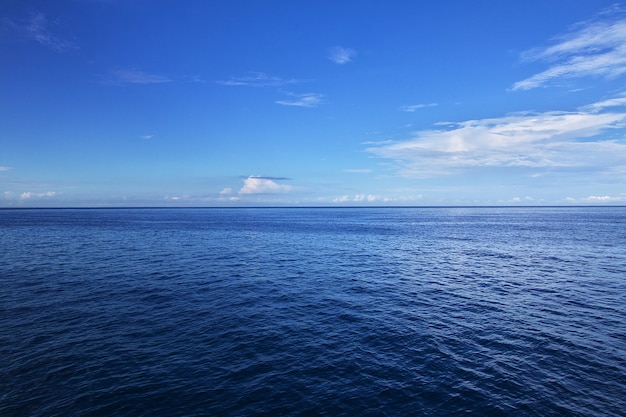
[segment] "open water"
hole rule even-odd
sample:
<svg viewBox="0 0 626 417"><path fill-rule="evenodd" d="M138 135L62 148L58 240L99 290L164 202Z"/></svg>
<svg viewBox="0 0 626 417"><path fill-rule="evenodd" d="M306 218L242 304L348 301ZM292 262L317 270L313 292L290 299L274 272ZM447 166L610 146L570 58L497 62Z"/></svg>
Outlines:
<svg viewBox="0 0 626 417"><path fill-rule="evenodd" d="M626 416L626 207L604 208L492 208L90 209L0 210L0 416L323 416Z"/></svg>

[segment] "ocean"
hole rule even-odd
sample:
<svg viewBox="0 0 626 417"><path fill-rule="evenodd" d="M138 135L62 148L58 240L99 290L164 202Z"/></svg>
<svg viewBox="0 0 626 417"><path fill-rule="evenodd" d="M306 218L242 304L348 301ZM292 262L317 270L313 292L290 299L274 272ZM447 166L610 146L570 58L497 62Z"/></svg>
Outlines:
<svg viewBox="0 0 626 417"><path fill-rule="evenodd" d="M13 416L626 416L626 207L564 207L472 208L220 208L194 209L0 209L0 416Z"/></svg>

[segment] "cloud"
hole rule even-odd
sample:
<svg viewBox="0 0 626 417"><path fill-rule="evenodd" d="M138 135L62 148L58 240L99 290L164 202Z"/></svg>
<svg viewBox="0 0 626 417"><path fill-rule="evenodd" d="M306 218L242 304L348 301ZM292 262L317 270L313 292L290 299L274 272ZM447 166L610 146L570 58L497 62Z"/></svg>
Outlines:
<svg viewBox="0 0 626 417"><path fill-rule="evenodd" d="M605 100L570 112L519 113L498 118L474 120L453 124L444 124L445 129L417 131L412 139L368 147L366 151L386 159L391 159L402 175L415 178L429 178L450 175L476 167L509 167L546 168L585 167L600 170L615 169L626 165L626 145L624 141L591 139L602 133L623 127L626 122L626 110L615 112L601 112L611 103L617 105L618 101Z"/></svg>
<svg viewBox="0 0 626 417"><path fill-rule="evenodd" d="M514 84L512 90L528 90L545 85L553 81L565 78L576 78L589 76L614 78L626 73L626 19L623 12L617 8L613 8L602 13L593 20L576 25L572 31L558 38L556 43L548 47L532 49L523 53L522 58L527 61L541 61L548 62L550 66L546 70Z"/></svg>
<svg viewBox="0 0 626 417"><path fill-rule="evenodd" d="M57 194L56 193L56 192L55 192L50 191L42 193L24 192L20 194L20 199L25 200L25 199L38 198L47 198L52 197Z"/></svg>
<svg viewBox="0 0 626 417"><path fill-rule="evenodd" d="M234 77L226 80L218 80L217 83L222 85L231 86L266 87L273 87L278 88L302 82L301 80L293 79L287 79L269 75L261 72L252 72L250 75ZM314 107L320 104L324 96L322 94L310 93L297 94L295 93L282 91L282 93L292 98L289 99L277 100L276 104L301 107Z"/></svg>
<svg viewBox="0 0 626 417"><path fill-rule="evenodd" d="M582 110L594 113L612 107L626 106L626 95L622 95L622 96L609 99L605 100L595 103L582 107Z"/></svg>
<svg viewBox="0 0 626 417"><path fill-rule="evenodd" d="M239 190L239 194L257 194L280 193L289 192L293 188L290 186L276 183L272 177L249 176L243 180L244 182L243 187ZM276 180L283 179L285 178L276 178Z"/></svg>
<svg viewBox="0 0 626 417"><path fill-rule="evenodd" d="M225 189L221 190L219 194L223 196L226 195L230 195L232 193L232 189L230 188L223 188Z"/></svg>
<svg viewBox="0 0 626 417"><path fill-rule="evenodd" d="M50 22L46 15L40 12L36 12L27 20L17 22L7 18L2 19L1 21L5 27L22 37L36 42L45 47L57 52L63 52L72 49L78 48L74 43L63 38L55 34L51 27L57 22Z"/></svg>
<svg viewBox="0 0 626 417"><path fill-rule="evenodd" d="M375 202L388 202L392 201L392 199L372 194L356 194L351 197L347 195L343 195L332 200L333 203L338 203L355 202L359 203L368 202L370 203Z"/></svg>
<svg viewBox="0 0 626 417"><path fill-rule="evenodd" d="M598 196L591 196L580 198L575 198L569 197L565 199L570 203L579 204L594 204L598 203L602 204L613 203L622 203L626 202L626 193L618 196L610 196L606 195Z"/></svg>
<svg viewBox="0 0 626 417"><path fill-rule="evenodd" d="M332 202L337 203L349 202L350 201L350 197L348 195L344 195L333 199Z"/></svg>
<svg viewBox="0 0 626 417"><path fill-rule="evenodd" d="M12 168L4 166L0 166L0 172L5 172L10 170Z"/></svg>
<svg viewBox="0 0 626 417"><path fill-rule="evenodd" d="M355 195L354 201L360 202L363 201L373 202L381 199L380 198L380 197L370 194L367 195L363 194L357 194L359 195Z"/></svg>
<svg viewBox="0 0 626 417"><path fill-rule="evenodd" d="M185 82L196 83L206 83L206 80L199 76L186 76L184 79Z"/></svg>
<svg viewBox="0 0 626 417"><path fill-rule="evenodd" d="M372 170L370 169L345 169L342 171L348 173L367 174L372 172Z"/></svg>
<svg viewBox="0 0 626 417"><path fill-rule="evenodd" d="M142 139L148 140L152 138L154 136L152 135L142 135L141 138Z"/></svg>
<svg viewBox="0 0 626 417"><path fill-rule="evenodd" d="M407 105L401 107L400 110L406 112L414 112L419 109L431 107L434 107L438 105L437 103L431 103L427 104L423 104Z"/></svg>
<svg viewBox="0 0 626 417"><path fill-rule="evenodd" d="M356 55L356 53L353 49L336 46L337 47L330 48L328 58L331 61L336 64L342 65L351 62Z"/></svg>
<svg viewBox="0 0 626 417"><path fill-rule="evenodd" d="M54 33L53 26L57 24L56 20L51 22L42 12L34 12L29 19L17 21L7 18L0 18L0 24L19 37L33 41L47 48L57 52L64 52L78 47L73 43Z"/></svg>
<svg viewBox="0 0 626 417"><path fill-rule="evenodd" d="M269 75L262 72L253 72L249 75L232 77L226 80L218 80L217 83L222 85L231 86L241 86L264 87L280 87L301 82L301 81L294 79L286 79Z"/></svg>
<svg viewBox="0 0 626 417"><path fill-rule="evenodd" d="M535 201L534 197L526 196L524 197L513 197L512 199L506 200L502 200L498 201L498 203L503 204L519 204L524 203L529 204Z"/></svg>
<svg viewBox="0 0 626 417"><path fill-rule="evenodd" d="M244 177L241 178L245 179L249 178L251 177L259 179L269 180L276 181L286 180L290 180L290 178L286 177L265 176L252 175L254 176Z"/></svg>
<svg viewBox="0 0 626 417"><path fill-rule="evenodd" d="M287 100L279 100L275 102L278 104L287 106L308 107L315 107L321 103L323 99L324 95L315 93L308 93L300 94L288 93L289 96L294 98Z"/></svg>
<svg viewBox="0 0 626 417"><path fill-rule="evenodd" d="M147 73L136 69L127 69L125 70L116 70L112 72L115 77L114 82L126 84L144 84L165 83L172 82L172 80L165 76Z"/></svg>

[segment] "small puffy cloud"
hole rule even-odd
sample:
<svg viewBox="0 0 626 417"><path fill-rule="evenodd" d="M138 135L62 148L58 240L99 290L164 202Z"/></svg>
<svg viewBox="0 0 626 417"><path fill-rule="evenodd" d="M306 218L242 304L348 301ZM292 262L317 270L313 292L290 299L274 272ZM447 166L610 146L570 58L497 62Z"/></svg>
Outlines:
<svg viewBox="0 0 626 417"><path fill-rule="evenodd" d="M173 82L170 78L160 75L145 72L135 69L123 69L121 70L116 70L112 72L115 78L114 78L113 82L125 84L147 84L164 83Z"/></svg>
<svg viewBox="0 0 626 417"><path fill-rule="evenodd" d="M288 93L289 96L293 98L285 100L279 100L275 102L278 104L287 106L308 107L315 107L321 103L324 96L322 94L312 93L296 94L292 93Z"/></svg>
<svg viewBox="0 0 626 417"><path fill-rule="evenodd" d="M535 201L535 199L529 196L524 196L526 197L513 197L512 199L508 200L503 200L499 201L499 203L506 204L520 204L525 203L527 204Z"/></svg>
<svg viewBox="0 0 626 417"><path fill-rule="evenodd" d="M350 201L350 197L348 195L344 195L333 199L332 201L335 203L341 203L348 202Z"/></svg>
<svg viewBox="0 0 626 417"><path fill-rule="evenodd" d="M232 194L232 189L230 188L223 188L225 189L221 190L219 194L223 196L224 195L228 195Z"/></svg>
<svg viewBox="0 0 626 417"><path fill-rule="evenodd" d="M593 20L576 25L574 30L559 37L553 45L546 47L533 49L523 53L522 58L527 61L544 61L550 65L547 69L530 77L516 83L512 86L512 90L527 90L543 86L556 80L584 77L588 76L614 78L626 74L626 18L623 11L618 8L613 8L602 13Z"/></svg>
<svg viewBox="0 0 626 417"><path fill-rule="evenodd" d="M351 62L356 55L356 53L353 49L336 46L337 47L330 48L328 58L331 61L336 64L342 65Z"/></svg>
<svg viewBox="0 0 626 417"><path fill-rule="evenodd" d="M164 196L164 199L170 201L178 202L179 201L187 201L196 199L197 198L193 196L188 194L184 194L180 195L168 195Z"/></svg>
<svg viewBox="0 0 626 417"><path fill-rule="evenodd" d="M401 107L400 110L406 112L414 112L420 109L438 106L438 104L436 103L427 103L429 104L424 104L406 105Z"/></svg>
<svg viewBox="0 0 626 417"><path fill-rule="evenodd" d="M290 185L279 184L274 180L285 179L283 178L263 177L255 176L249 176L243 180L244 184L239 191L239 194L268 194L289 192L292 188Z"/></svg>

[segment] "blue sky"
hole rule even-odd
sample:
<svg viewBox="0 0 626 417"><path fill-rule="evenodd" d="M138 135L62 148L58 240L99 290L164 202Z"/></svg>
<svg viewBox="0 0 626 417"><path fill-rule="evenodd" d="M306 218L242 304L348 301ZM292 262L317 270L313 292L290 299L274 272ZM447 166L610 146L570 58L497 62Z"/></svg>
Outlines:
<svg viewBox="0 0 626 417"><path fill-rule="evenodd" d="M448 1L338 1L68 0L46 1L3 0L0 11L0 207L94 206L421 205L523 205L626 204L626 4L600 0Z"/></svg>

